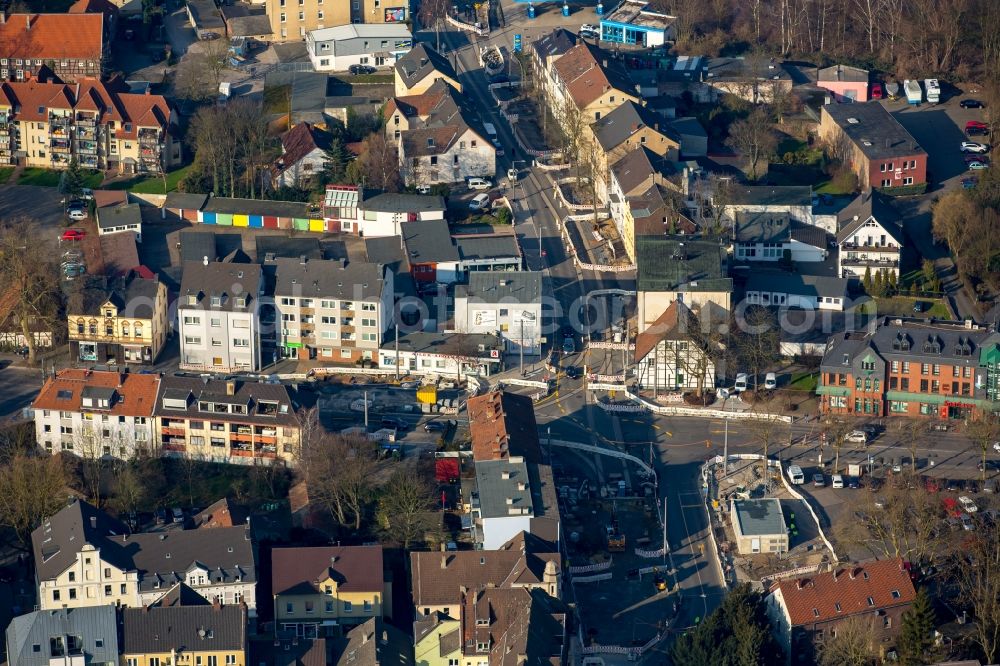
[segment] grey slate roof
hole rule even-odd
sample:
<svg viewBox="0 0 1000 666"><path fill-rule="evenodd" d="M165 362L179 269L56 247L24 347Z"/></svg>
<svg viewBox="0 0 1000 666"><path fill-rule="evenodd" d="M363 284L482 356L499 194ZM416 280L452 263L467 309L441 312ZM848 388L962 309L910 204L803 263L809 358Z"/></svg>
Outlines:
<svg viewBox="0 0 1000 666"><path fill-rule="evenodd" d="M759 536L781 534L786 534L786 529L780 499L764 499L739 500L734 502L736 518L739 522L743 535L749 535Z"/></svg>
<svg viewBox="0 0 1000 666"><path fill-rule="evenodd" d="M826 276L809 275L777 270L760 269L756 268L750 272L746 285L746 291L758 291L820 297L846 298L848 290L849 279Z"/></svg>
<svg viewBox="0 0 1000 666"><path fill-rule="evenodd" d="M515 235L492 234L486 235L464 236L460 235L453 237L460 256L464 260L476 260L498 258L521 258L522 254Z"/></svg>
<svg viewBox="0 0 1000 666"><path fill-rule="evenodd" d="M824 105L821 110L821 114L827 114L864 155L872 160L917 156L926 154L911 134L878 102L859 104L836 104Z"/></svg>
<svg viewBox="0 0 1000 666"><path fill-rule="evenodd" d="M176 209L201 210L210 196L206 194L171 192L166 195L164 207L168 209Z"/></svg>
<svg viewBox="0 0 1000 666"><path fill-rule="evenodd" d="M535 303L540 301L542 294L542 273L534 271L482 271L470 273L468 285L458 285L455 290L456 297L463 296L476 299L484 303L514 302L519 303Z"/></svg>
<svg viewBox="0 0 1000 666"><path fill-rule="evenodd" d="M253 264L217 262L210 261L206 266L203 262L191 261L184 264L178 308L200 308L213 311L254 312L255 300L261 290L262 273L260 265ZM220 305L212 305L211 296L223 296ZM246 296L245 307L237 307L237 297ZM198 299L196 305L189 305L187 297L194 294Z"/></svg>
<svg viewBox="0 0 1000 666"><path fill-rule="evenodd" d="M90 663L118 663L118 633L115 607L106 605L69 609L38 611L14 617L6 629L7 662L13 666L49 666L51 656L56 661L60 660L59 656L50 654L50 636L76 635L82 638L82 648ZM34 651L35 644L41 647L39 652Z"/></svg>
<svg viewBox="0 0 1000 666"><path fill-rule="evenodd" d="M323 252L318 238L312 237L288 237L268 235L259 235L255 237L256 251L258 262L263 262L268 255L272 254L277 257L299 258L305 256L309 259L323 259Z"/></svg>
<svg viewBox="0 0 1000 666"><path fill-rule="evenodd" d="M903 233L898 223L900 216L881 194L874 192L861 194L842 210L838 217L838 222L840 226L837 236L838 243L843 243L856 231L872 218L881 225L892 238L898 246L903 246Z"/></svg>
<svg viewBox="0 0 1000 666"><path fill-rule="evenodd" d="M187 7L198 29L221 28L225 26L220 12L213 0L187 0Z"/></svg>
<svg viewBox="0 0 1000 666"><path fill-rule="evenodd" d="M272 30L269 18L265 15L249 15L231 18L228 22L228 26L231 37L245 36L249 37L261 35L268 35L272 34Z"/></svg>
<svg viewBox="0 0 1000 666"><path fill-rule="evenodd" d="M100 209L97 214L99 228L106 229L122 226L141 225L142 221L141 210L139 204L125 204L115 207L107 207Z"/></svg>
<svg viewBox="0 0 1000 666"><path fill-rule="evenodd" d="M242 581L253 582L257 580L256 554L250 538L249 529L245 526L203 530L184 530L159 533L139 533L124 539L119 537L114 540L131 553L133 568L139 571L140 591L147 592L158 589L166 591L177 583L184 581L186 572L197 566L207 569L207 576L213 583L232 584Z"/></svg>
<svg viewBox="0 0 1000 666"><path fill-rule="evenodd" d="M729 196L731 204L736 205L775 206L809 206L812 202L812 188L808 186L746 186L732 187Z"/></svg>
<svg viewBox="0 0 1000 666"><path fill-rule="evenodd" d="M697 118L689 116L687 117L678 118L668 121L668 125L679 135L684 136L694 136L707 138L708 134Z"/></svg>
<svg viewBox="0 0 1000 666"><path fill-rule="evenodd" d="M332 661L328 662L333 666L413 666L414 660L412 640L400 630L378 618L369 618L368 620L352 628L343 637L327 640L331 645Z"/></svg>
<svg viewBox="0 0 1000 666"><path fill-rule="evenodd" d="M555 28L555 29L532 42L532 47L537 55L544 61L548 57L561 55L567 51L575 45L577 40L576 35L562 28Z"/></svg>
<svg viewBox="0 0 1000 666"><path fill-rule="evenodd" d="M145 279L140 277L133 271L124 276L110 280L105 288L101 288L103 283L92 283L83 289L70 295L68 299L67 312L72 315L98 315L101 307L110 300L125 316L141 318L151 318L159 287L158 279Z"/></svg>
<svg viewBox="0 0 1000 666"><path fill-rule="evenodd" d="M668 162L662 157L645 147L640 145L627 153L610 167L622 191L626 196L637 193L636 190L645 184L649 178L658 173L665 175L669 174L672 170Z"/></svg>
<svg viewBox="0 0 1000 666"><path fill-rule="evenodd" d="M243 652L247 647L247 626L246 611L239 605L217 606L177 606L141 608L126 608L122 610L122 636L121 651L123 655L152 654L168 652L172 650L185 651L226 651Z"/></svg>
<svg viewBox="0 0 1000 666"><path fill-rule="evenodd" d="M409 260L413 264L422 263L457 262L460 258L457 248L453 245L448 224L445 220L433 220L402 223L400 227Z"/></svg>
<svg viewBox="0 0 1000 666"><path fill-rule="evenodd" d="M451 354L475 356L483 356L488 355L488 351L478 352L479 344L487 350L496 349L502 349L503 343L498 336L486 334L444 333L415 331L400 336L398 346L399 352L421 352L447 355ZM382 344L382 350L396 350L396 344L390 333L390 339Z"/></svg>
<svg viewBox="0 0 1000 666"><path fill-rule="evenodd" d="M360 209L381 212L404 213L430 211L444 211L446 207L443 197L436 195L426 195L402 193L383 193L365 199L359 206Z"/></svg>
<svg viewBox="0 0 1000 666"><path fill-rule="evenodd" d="M246 380L236 380L234 396L226 396L226 382L221 380L165 375L161 379L154 414L161 417L196 418L207 416L198 410L197 400L202 396L217 396L220 401L249 405L248 414L212 413L211 420L229 422L293 426L297 424L294 405L287 387L281 384L272 384ZM186 400L187 408L183 410L164 408L164 399ZM273 402L279 405L277 413L273 414L258 409L261 401Z"/></svg>
<svg viewBox="0 0 1000 666"><path fill-rule="evenodd" d="M592 128L599 143L606 152L612 150L623 143L637 131L643 127L649 127L663 134L668 135L665 119L647 108L631 101L627 101L595 123Z"/></svg>
<svg viewBox="0 0 1000 666"><path fill-rule="evenodd" d="M641 236L636 238L637 272L637 291L683 291L696 292L732 290L732 280L727 277L723 256L725 251L718 243L709 241L678 240L656 236Z"/></svg>
<svg viewBox="0 0 1000 666"><path fill-rule="evenodd" d="M820 84L824 82L868 82L869 78L869 72L863 69L847 65L838 64L818 70L817 79Z"/></svg>
<svg viewBox="0 0 1000 666"><path fill-rule="evenodd" d="M531 491L527 465L524 461L514 462L507 458L502 460L483 460L475 462L476 486L478 491L481 515L484 519L507 517L514 515L532 516L533 512ZM523 485L523 490L519 485Z"/></svg>
<svg viewBox="0 0 1000 666"><path fill-rule="evenodd" d="M216 234L210 231L181 231L179 235L181 263L202 261L204 257L208 257L209 261L215 261L219 255L216 242Z"/></svg>
<svg viewBox="0 0 1000 666"><path fill-rule="evenodd" d="M308 211L308 204L298 202L276 201L220 197L211 197L203 207L202 211L226 214L244 214L305 219L322 215L320 214L310 215Z"/></svg>
<svg viewBox="0 0 1000 666"><path fill-rule="evenodd" d="M791 76L781 63L772 59L762 58L756 63L749 62L743 57L719 57L717 58L708 58L705 67L707 74L712 74L711 78L718 80L727 81L737 80L741 81L751 77L759 79L777 80L790 80Z"/></svg>
<svg viewBox="0 0 1000 666"><path fill-rule="evenodd" d="M427 44L418 43L407 53L398 60L395 65L395 71L407 88L411 88L433 72L438 71L453 80L458 80L454 69L449 60Z"/></svg>
<svg viewBox="0 0 1000 666"><path fill-rule="evenodd" d="M416 289L409 262L401 245L400 236L388 236L374 238L365 238L366 259L370 263L384 265L393 272L393 286L396 298L416 295Z"/></svg>
<svg viewBox="0 0 1000 666"><path fill-rule="evenodd" d="M100 549L102 558L120 568L129 569L132 560L114 537L129 533L129 529L126 525L86 502L75 500L45 521L32 532L33 554L38 580L51 580L61 573L75 561L77 550L82 543L89 543Z"/></svg>
<svg viewBox="0 0 1000 666"><path fill-rule="evenodd" d="M358 262L347 262L339 260L308 260L304 263L299 259L279 257L275 260L276 272L276 280L274 290L275 296L289 296L374 301L381 297L383 290L384 267L378 264Z"/></svg>

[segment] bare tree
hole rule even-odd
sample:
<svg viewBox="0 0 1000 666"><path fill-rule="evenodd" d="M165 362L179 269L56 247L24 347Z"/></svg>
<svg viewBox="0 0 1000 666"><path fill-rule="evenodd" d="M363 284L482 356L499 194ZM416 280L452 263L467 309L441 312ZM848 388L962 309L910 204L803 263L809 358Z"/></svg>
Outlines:
<svg viewBox="0 0 1000 666"><path fill-rule="evenodd" d="M990 448L1000 435L1000 424L993 415L987 414L979 417L969 422L967 429L967 433L970 439L978 446L981 453L982 473L982 480L985 481L986 477L988 457Z"/></svg>
<svg viewBox="0 0 1000 666"><path fill-rule="evenodd" d="M0 522L15 531L23 547L29 547L31 542L31 532L46 518L54 514L63 507L68 496L67 491L68 478L64 466L64 462L60 456L44 456L40 457L18 454L0 469L0 514Z"/></svg>
<svg viewBox="0 0 1000 666"><path fill-rule="evenodd" d="M59 271L50 248L42 243L30 242L24 234L36 226L35 220L25 217L17 217L7 221L0 229L0 286L12 301L7 320L19 328L28 350L28 363L35 364L39 349L34 334L35 329L66 325L58 316L60 301L58 278Z"/></svg>
<svg viewBox="0 0 1000 666"><path fill-rule="evenodd" d="M773 130L771 119L765 110L758 108L750 112L746 119L737 121L731 125L728 138L726 144L741 154L748 162L748 178L754 182L762 175L758 170L760 163L770 157L774 152L777 146L777 140Z"/></svg>
<svg viewBox="0 0 1000 666"><path fill-rule="evenodd" d="M373 491L377 457L376 446L366 437L325 433L315 438L305 456L305 472L311 498L331 512L342 525L353 525L354 529L360 529L362 521Z"/></svg>
<svg viewBox="0 0 1000 666"><path fill-rule="evenodd" d="M223 72L227 66L229 42L223 39L198 41L191 47L178 64L175 76L175 89L180 96L195 101L212 100L219 95L219 90Z"/></svg>
<svg viewBox="0 0 1000 666"><path fill-rule="evenodd" d="M735 334L735 352L741 364L753 373L754 391L758 389L759 374L778 359L780 339L777 318L774 313L767 307L751 305L744 310L742 317L738 317L733 330Z"/></svg>
<svg viewBox="0 0 1000 666"><path fill-rule="evenodd" d="M398 192L401 186L399 157L397 146L385 136L383 132L377 131L364 140L360 156L348 165L348 178L363 185L388 192Z"/></svg>
<svg viewBox="0 0 1000 666"><path fill-rule="evenodd" d="M404 549L408 549L420 536L424 529L428 511L432 508L433 496L433 488L422 476L412 469L401 469L395 472L380 492L378 511L378 520L382 529L387 535L401 542Z"/></svg>
<svg viewBox="0 0 1000 666"><path fill-rule="evenodd" d="M953 569L963 601L971 606L975 617L974 629L972 637L982 650L985 663L995 663L1000 653L1000 529L976 529L965 542L955 561Z"/></svg>
<svg viewBox="0 0 1000 666"><path fill-rule="evenodd" d="M783 443L788 443L789 431L788 425L772 417L774 415L766 408L758 411L755 406L755 411L760 418L751 419L746 421L753 440L762 445L762 452L765 462L765 492L769 493L771 488L770 476L768 464L771 445Z"/></svg>
<svg viewBox="0 0 1000 666"><path fill-rule="evenodd" d="M422 0L419 7L418 15L421 25L434 29L436 37L436 47L439 52L441 49L441 25L445 20L451 3L447 0Z"/></svg>
<svg viewBox="0 0 1000 666"><path fill-rule="evenodd" d="M819 649L819 666L868 666L877 652L878 642L870 614L863 616L855 616L837 624L832 636L824 641Z"/></svg>
<svg viewBox="0 0 1000 666"><path fill-rule="evenodd" d="M827 441L835 450L835 459L833 471L834 475L840 473L839 461L840 451L846 440L846 438L853 428L851 424L843 420L838 419L831 422L824 431Z"/></svg>

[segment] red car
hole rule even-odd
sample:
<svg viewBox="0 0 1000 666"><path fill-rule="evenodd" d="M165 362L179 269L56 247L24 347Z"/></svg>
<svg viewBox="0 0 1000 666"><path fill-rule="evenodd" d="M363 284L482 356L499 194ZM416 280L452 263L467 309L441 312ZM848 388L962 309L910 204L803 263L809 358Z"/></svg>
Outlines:
<svg viewBox="0 0 1000 666"><path fill-rule="evenodd" d="M981 121L968 121L965 126L967 130L971 128L988 129L988 125Z"/></svg>
<svg viewBox="0 0 1000 666"><path fill-rule="evenodd" d="M78 229L68 229L61 235L61 240L66 241L78 241L83 239L86 234L84 230Z"/></svg>
<svg viewBox="0 0 1000 666"><path fill-rule="evenodd" d="M878 100L883 98L883 86L881 82L876 82L872 84L871 91L871 100Z"/></svg>

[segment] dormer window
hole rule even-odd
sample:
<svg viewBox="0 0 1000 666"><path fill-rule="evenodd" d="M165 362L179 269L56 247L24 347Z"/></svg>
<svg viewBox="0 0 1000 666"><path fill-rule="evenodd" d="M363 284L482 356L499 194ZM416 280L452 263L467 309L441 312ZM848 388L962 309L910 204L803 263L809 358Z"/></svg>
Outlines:
<svg viewBox="0 0 1000 666"><path fill-rule="evenodd" d="M247 300L245 296L240 296L236 298L235 304L237 308L246 308Z"/></svg>
<svg viewBox="0 0 1000 666"><path fill-rule="evenodd" d="M188 305L196 305L198 301L198 297L197 294L189 294L187 297L187 301Z"/></svg>

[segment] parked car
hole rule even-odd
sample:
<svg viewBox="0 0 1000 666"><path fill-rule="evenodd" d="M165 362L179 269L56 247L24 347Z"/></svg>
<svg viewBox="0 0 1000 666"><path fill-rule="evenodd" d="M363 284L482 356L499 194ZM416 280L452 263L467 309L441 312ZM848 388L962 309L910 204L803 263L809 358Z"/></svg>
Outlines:
<svg viewBox="0 0 1000 666"><path fill-rule="evenodd" d="M975 503L970 497L963 495L958 498L958 502L967 513L974 513L978 511L978 507Z"/></svg>
<svg viewBox="0 0 1000 666"><path fill-rule="evenodd" d="M983 170L989 168L989 164L987 162L976 160L977 161L972 161L967 164L968 170Z"/></svg>
<svg viewBox="0 0 1000 666"><path fill-rule="evenodd" d="M985 108L985 104L981 100L973 99L965 99L960 102L960 107L969 109L973 108Z"/></svg>
<svg viewBox="0 0 1000 666"><path fill-rule="evenodd" d="M868 440L868 433L863 430L852 430L845 438L846 442L854 443L867 444Z"/></svg>
<svg viewBox="0 0 1000 666"><path fill-rule="evenodd" d="M67 210L66 214L69 219L75 221L81 221L87 219L87 214L84 209L80 208L71 208Z"/></svg>
<svg viewBox="0 0 1000 666"><path fill-rule="evenodd" d="M966 123L966 129L975 128L988 129L988 125L985 122L973 120Z"/></svg>
<svg viewBox="0 0 1000 666"><path fill-rule="evenodd" d="M431 191L431 187L427 185L420 185L416 187L417 194L429 195Z"/></svg>
<svg viewBox="0 0 1000 666"><path fill-rule="evenodd" d="M84 230L72 228L64 231L61 236L61 240L66 241L80 241L85 237L86 233Z"/></svg>
<svg viewBox="0 0 1000 666"><path fill-rule="evenodd" d="M440 432L446 430L446 426L444 422L438 421L432 421L424 424L423 428L425 432Z"/></svg>
<svg viewBox="0 0 1000 666"><path fill-rule="evenodd" d="M966 127L965 132L968 137L981 136L988 136L988 129L984 127Z"/></svg>
<svg viewBox="0 0 1000 666"><path fill-rule="evenodd" d="M473 198L469 203L469 209L474 211L483 210L489 205L489 195L485 193L480 193Z"/></svg>
<svg viewBox="0 0 1000 666"><path fill-rule="evenodd" d="M155 523L158 525L164 525L167 521L167 511L161 507L156 509L155 514Z"/></svg>
<svg viewBox="0 0 1000 666"><path fill-rule="evenodd" d="M600 33L596 31L592 30L585 30L581 29L578 34L580 38L587 39L599 39Z"/></svg>
<svg viewBox="0 0 1000 666"><path fill-rule="evenodd" d="M184 514L183 510L179 507L174 507L171 511L172 519L174 523L184 523Z"/></svg>
<svg viewBox="0 0 1000 666"><path fill-rule="evenodd" d="M961 524L963 530L968 531L973 531L975 526L973 521L970 515L966 514L959 515L959 520Z"/></svg>
<svg viewBox="0 0 1000 666"><path fill-rule="evenodd" d="M492 138L491 142L495 149L496 156L504 156L505 152L502 144L498 138Z"/></svg>
<svg viewBox="0 0 1000 666"><path fill-rule="evenodd" d="M401 431L406 429L406 423L399 419L390 417L386 417L381 420L381 427L383 428Z"/></svg>
<svg viewBox="0 0 1000 666"><path fill-rule="evenodd" d="M580 26L580 31L599 32L599 27L593 24L585 23Z"/></svg>
<svg viewBox="0 0 1000 666"><path fill-rule="evenodd" d="M993 444L993 448L996 452L1000 453L1000 442L994 442Z"/></svg>
<svg viewBox="0 0 1000 666"><path fill-rule="evenodd" d="M62 267L63 275L64 279L68 280L72 280L85 274L86 268L81 264L73 264Z"/></svg>
<svg viewBox="0 0 1000 666"><path fill-rule="evenodd" d="M964 189L971 189L976 187L978 183L977 177L967 177L963 178L961 182Z"/></svg>
<svg viewBox="0 0 1000 666"><path fill-rule="evenodd" d="M961 143L960 148L962 152L969 153L985 153L989 152L990 146L987 144L980 142L965 141Z"/></svg>
<svg viewBox="0 0 1000 666"><path fill-rule="evenodd" d="M856 489L860 488L860 480L856 477L851 476L848 480L848 487L851 489Z"/></svg>
<svg viewBox="0 0 1000 666"><path fill-rule="evenodd" d="M772 390L776 388L776 373L770 372L766 374L764 385L764 388L768 390Z"/></svg>
<svg viewBox="0 0 1000 666"><path fill-rule="evenodd" d="M922 301L915 301L913 305L913 312L918 313L924 312L927 308L927 304Z"/></svg>
<svg viewBox="0 0 1000 666"><path fill-rule="evenodd" d="M575 366L568 366L565 368L565 372L568 378L573 379L578 379L581 375L580 369Z"/></svg>
<svg viewBox="0 0 1000 666"><path fill-rule="evenodd" d="M405 381L400 383L400 387L404 389L415 389L419 388L421 384L420 381L414 380L409 381Z"/></svg>
<svg viewBox="0 0 1000 666"><path fill-rule="evenodd" d="M825 487L825 479L824 474L820 473L815 473L812 478L814 487Z"/></svg>
<svg viewBox="0 0 1000 666"><path fill-rule="evenodd" d="M747 390L748 382L748 375L745 373L737 373L736 379L733 390L734 393L738 393Z"/></svg>
<svg viewBox="0 0 1000 666"><path fill-rule="evenodd" d="M487 190L493 187L490 180L484 178L474 177L470 177L467 181L467 187L471 190Z"/></svg>
<svg viewBox="0 0 1000 666"><path fill-rule="evenodd" d="M576 352L574 338L570 337L565 337L563 341L562 350L564 354L571 354Z"/></svg>
<svg viewBox="0 0 1000 666"><path fill-rule="evenodd" d="M989 164L990 160L988 156L982 155L965 155L964 158L965 162L968 163L975 161L983 162L984 163Z"/></svg>
<svg viewBox="0 0 1000 666"><path fill-rule="evenodd" d="M831 477L831 482L832 488L836 489L840 489L844 488L844 481L843 476L839 474L836 474Z"/></svg>
<svg viewBox="0 0 1000 666"><path fill-rule="evenodd" d="M349 66L349 72L353 75L375 74L376 68L372 66L368 65L358 64Z"/></svg>

